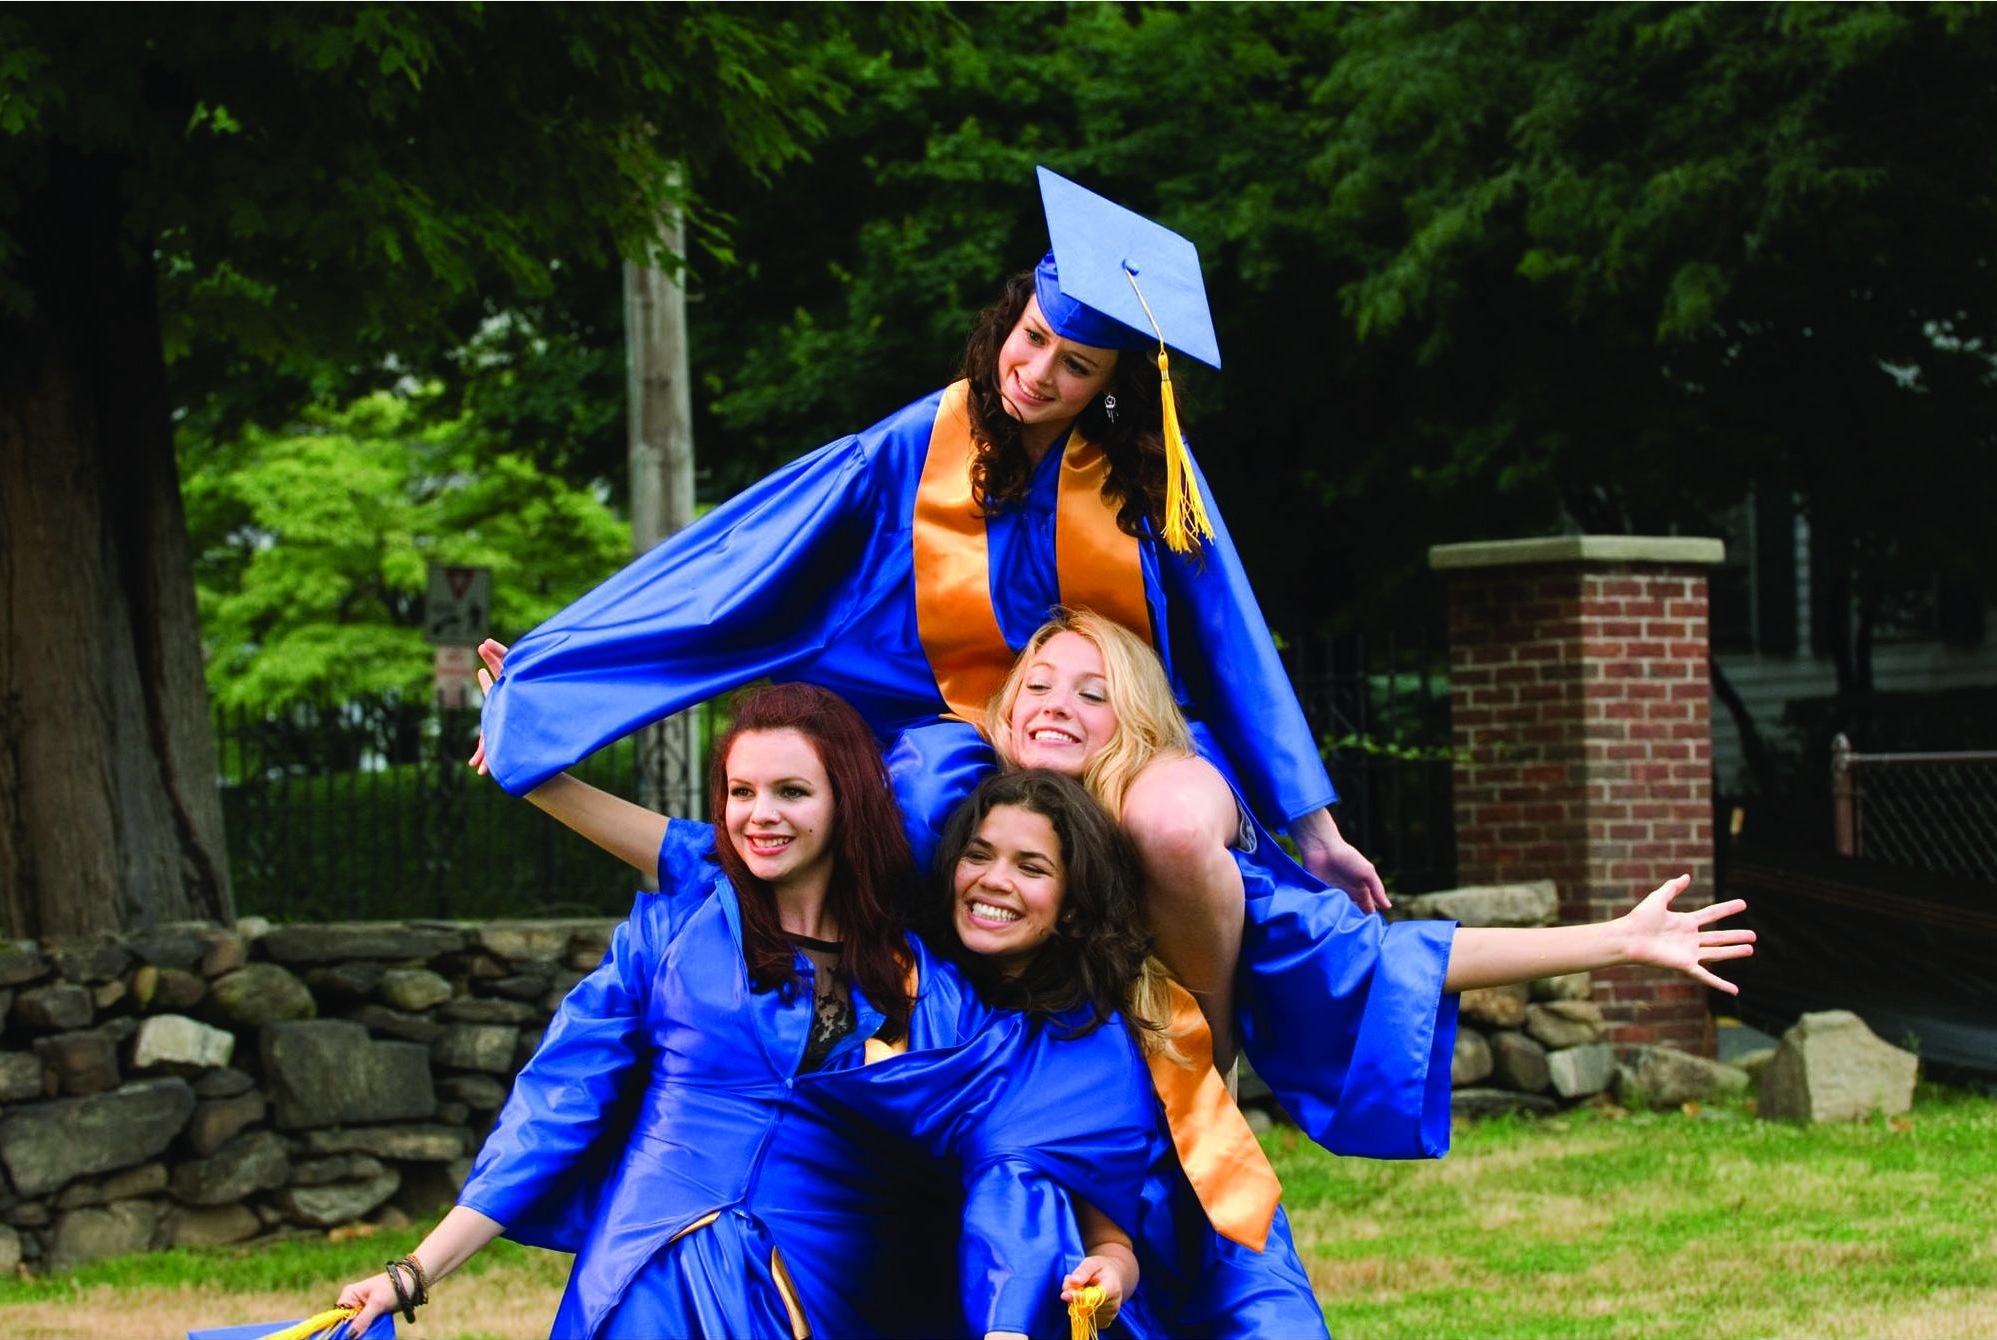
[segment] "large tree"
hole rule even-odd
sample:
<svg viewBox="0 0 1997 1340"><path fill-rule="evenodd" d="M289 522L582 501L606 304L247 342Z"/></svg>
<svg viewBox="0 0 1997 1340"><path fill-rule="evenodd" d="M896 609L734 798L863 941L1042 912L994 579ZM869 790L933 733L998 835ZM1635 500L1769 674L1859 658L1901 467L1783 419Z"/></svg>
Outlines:
<svg viewBox="0 0 1997 1340"><path fill-rule="evenodd" d="M230 911L195 604L172 438L171 359L214 383L278 370L303 387L314 368L371 365L387 354L459 343L439 319L481 291L545 291L552 267L651 251L660 209L676 188L726 160L765 170L795 152L839 91L797 58L839 11L691 6L196 6L15 7L0 15L0 407L0 893L10 934L68 933Z"/></svg>

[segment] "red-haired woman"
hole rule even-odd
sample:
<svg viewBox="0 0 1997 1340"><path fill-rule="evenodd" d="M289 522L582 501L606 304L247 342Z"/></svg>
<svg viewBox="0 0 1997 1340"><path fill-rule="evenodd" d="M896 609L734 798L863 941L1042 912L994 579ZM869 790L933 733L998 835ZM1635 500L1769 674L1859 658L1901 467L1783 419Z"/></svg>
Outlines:
<svg viewBox="0 0 1997 1340"><path fill-rule="evenodd" d="M1145 1122L1141 1061L1121 1028L1060 1038L987 1008L903 929L912 864L881 757L866 724L832 693L793 683L750 695L714 754L709 797L720 828L678 824L561 776L530 793L534 803L663 883L616 932L604 964L568 996L508 1099L455 1206L410 1257L342 1290L339 1303L362 1309L352 1329L412 1301L497 1235L577 1253L554 1335L776 1337L957 1332L967 1311L981 1333L1045 1331L1077 1244L1069 1207L1083 1220L1081 1245L1115 1255L1138 1198ZM962 1170L963 1210L925 1164L891 1138L898 1121ZM962 1230L966 1269L934 1252ZM878 1132L851 1119L856 1106L881 1120ZM1009 1077L1031 1071L1031 1093ZM1072 1083L1068 1102L1048 1086Z"/></svg>

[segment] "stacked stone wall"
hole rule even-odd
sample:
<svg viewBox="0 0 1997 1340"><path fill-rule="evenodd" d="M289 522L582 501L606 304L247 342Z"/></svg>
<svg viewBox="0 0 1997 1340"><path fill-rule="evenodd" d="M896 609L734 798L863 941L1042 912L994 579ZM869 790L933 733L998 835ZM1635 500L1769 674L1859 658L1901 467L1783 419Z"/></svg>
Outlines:
<svg viewBox="0 0 1997 1340"><path fill-rule="evenodd" d="M189 924L90 940L0 943L0 1267L66 1269L100 1257L173 1246L218 1245L366 1220L395 1223L430 1215L453 1198L492 1119L562 996L603 958L615 919L467 924L441 923L290 926Z"/></svg>

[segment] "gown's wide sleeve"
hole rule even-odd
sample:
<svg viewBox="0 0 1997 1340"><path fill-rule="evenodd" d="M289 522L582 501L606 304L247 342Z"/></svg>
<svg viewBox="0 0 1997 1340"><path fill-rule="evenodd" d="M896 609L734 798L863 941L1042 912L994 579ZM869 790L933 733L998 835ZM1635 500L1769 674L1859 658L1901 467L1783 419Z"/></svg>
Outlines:
<svg viewBox="0 0 1997 1340"><path fill-rule="evenodd" d="M532 1058L518 1075L457 1201L501 1223L508 1237L528 1245L576 1252L595 1217L595 1204L621 1151L640 1057L648 975L658 961L659 895L640 894L632 915L614 933L604 962L565 997Z"/></svg>
<svg viewBox="0 0 1997 1340"><path fill-rule="evenodd" d="M1179 555L1158 547L1174 667L1192 700L1192 715L1209 726L1242 784L1253 812L1278 827L1332 803L1337 797L1310 728L1213 497L1195 466L1194 479L1205 500L1215 536L1194 553Z"/></svg>
<svg viewBox="0 0 1997 1340"><path fill-rule="evenodd" d="M868 1121L907 1137L923 1155L959 1166L965 1195L958 1255L963 1310L973 1332L1014 1331L1035 1335L1058 1333L1064 1325L1060 1281L1083 1255L1070 1197L1087 1200L1127 1231L1135 1231L1147 1168L1152 1111L1148 1076L1131 1037L1118 1019L1080 1037L1010 1012L984 1012L973 1002L965 1017L977 1031L961 1044L906 1053L840 1076L835 1099Z"/></svg>
<svg viewBox="0 0 1997 1340"><path fill-rule="evenodd" d="M1236 995L1243 1047L1255 1071L1309 1137L1336 1154L1380 1158L1441 1157L1449 1148L1451 1072L1459 998L1442 990L1456 923L1438 920L1394 923L1358 911L1349 899L1304 872L1265 834L1253 853L1235 852L1248 899Z"/></svg>
<svg viewBox="0 0 1997 1340"><path fill-rule="evenodd" d="M662 718L766 675L779 678L820 650L840 623L868 537L875 525L868 440L855 436L830 444L776 472L641 556L619 573L519 640L507 653L504 673L484 706L482 729L492 775L509 793L522 794L602 746Z"/></svg>

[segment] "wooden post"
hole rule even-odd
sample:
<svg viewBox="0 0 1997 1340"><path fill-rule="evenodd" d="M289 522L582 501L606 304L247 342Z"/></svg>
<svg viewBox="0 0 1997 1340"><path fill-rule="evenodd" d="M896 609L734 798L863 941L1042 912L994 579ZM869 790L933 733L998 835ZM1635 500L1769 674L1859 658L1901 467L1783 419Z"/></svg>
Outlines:
<svg viewBox="0 0 1997 1340"><path fill-rule="evenodd" d="M634 551L641 553L691 523L694 513L693 448L684 284L661 266L627 261L624 266L629 415L628 460ZM698 819L704 810L698 711L688 711L640 731L638 738L639 802L665 813ZM686 232L680 210L671 207L662 223L662 244L682 274Z"/></svg>

